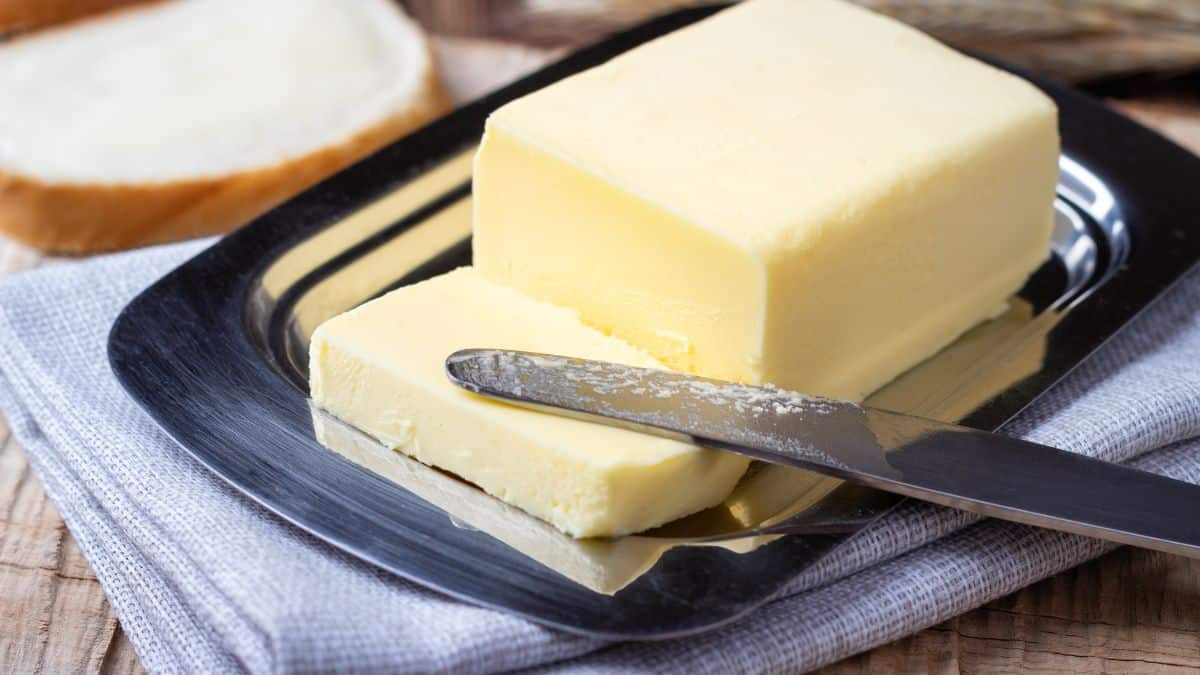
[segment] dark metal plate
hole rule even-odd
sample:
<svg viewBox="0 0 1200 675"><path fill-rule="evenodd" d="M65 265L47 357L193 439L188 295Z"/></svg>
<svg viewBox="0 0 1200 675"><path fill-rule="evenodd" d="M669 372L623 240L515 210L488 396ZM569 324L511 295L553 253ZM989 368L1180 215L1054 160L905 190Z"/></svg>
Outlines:
<svg viewBox="0 0 1200 675"><path fill-rule="evenodd" d="M469 263L469 158L489 110L713 12L700 8L664 16L583 50L396 143L270 212L167 275L131 302L113 327L108 348L113 369L128 391L183 448L238 489L294 524L365 560L444 593L570 631L618 638L662 638L707 629L738 617L767 600L781 586L836 545L845 535L787 535L746 552L719 547L669 546L655 565L615 595L593 591L482 531L460 526L445 511L388 479L325 449L316 439L306 396L306 342L317 322L388 290ZM993 430L1030 403L1166 289L1200 258L1200 159L1077 92L1035 79L1060 106L1064 155L1054 256L1029 282L1008 314L975 330L872 397L875 405ZM845 485L829 485L824 498L799 509L810 522L853 505L871 516L885 511L897 498ZM788 486L802 476L765 466L748 479ZM764 525L795 516L794 499L761 514ZM644 535L680 539L679 531Z"/></svg>

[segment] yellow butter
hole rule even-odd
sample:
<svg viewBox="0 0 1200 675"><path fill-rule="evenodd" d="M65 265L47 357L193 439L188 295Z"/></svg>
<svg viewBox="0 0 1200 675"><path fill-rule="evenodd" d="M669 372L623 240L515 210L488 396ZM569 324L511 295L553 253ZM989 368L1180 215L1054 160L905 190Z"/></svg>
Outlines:
<svg viewBox="0 0 1200 675"><path fill-rule="evenodd" d="M643 366L659 365L645 353L583 325L574 312L544 303L483 280L469 267L418 284L402 288L321 324L312 337L310 357L311 397L317 405L399 451L469 480L492 494L577 537L617 535L643 530L717 504L729 493L748 464L744 458L665 439L505 405L466 392L449 383L443 369L445 358L457 349L480 346L556 353Z"/></svg>
<svg viewBox="0 0 1200 675"><path fill-rule="evenodd" d="M1056 108L1046 96L1023 80L961 55L908 27L837 0L752 0L506 105L490 116L475 166L475 266L485 278L579 311L585 322L648 350L669 366L720 378L780 386L840 398L859 399L997 312L1048 255L1058 151Z"/></svg>

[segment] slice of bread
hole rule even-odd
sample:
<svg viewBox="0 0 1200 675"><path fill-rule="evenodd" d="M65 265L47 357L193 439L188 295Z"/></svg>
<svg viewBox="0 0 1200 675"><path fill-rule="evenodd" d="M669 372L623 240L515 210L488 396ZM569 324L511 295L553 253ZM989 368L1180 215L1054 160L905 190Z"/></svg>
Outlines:
<svg viewBox="0 0 1200 675"><path fill-rule="evenodd" d="M172 0L112 13L0 44L0 225L0 232L43 250L81 253L132 247L228 231L326 176L443 113L448 107L427 41L418 27L390 0Z"/></svg>

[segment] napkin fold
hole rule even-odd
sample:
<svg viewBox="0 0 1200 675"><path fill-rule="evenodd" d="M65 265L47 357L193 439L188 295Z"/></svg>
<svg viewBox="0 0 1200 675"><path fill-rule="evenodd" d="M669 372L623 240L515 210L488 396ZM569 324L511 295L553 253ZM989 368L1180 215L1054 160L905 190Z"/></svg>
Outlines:
<svg viewBox="0 0 1200 675"><path fill-rule="evenodd" d="M929 626L1108 551L1112 546L1093 540L973 516L911 500L856 536L796 579L780 597L742 621L697 637L653 643L609 643L555 632L498 612L454 601L357 561L276 518L210 474L168 438L122 390L106 362L106 336L116 314L139 290L208 244L201 241L37 269L0 281L0 407L90 562L146 667L153 672L301 672L321 670L490 672L521 669L686 671L690 673L792 671L817 667ZM1085 454L1116 460L1192 482L1200 480L1200 276L1193 272L1095 355L1007 427L1008 433Z"/></svg>

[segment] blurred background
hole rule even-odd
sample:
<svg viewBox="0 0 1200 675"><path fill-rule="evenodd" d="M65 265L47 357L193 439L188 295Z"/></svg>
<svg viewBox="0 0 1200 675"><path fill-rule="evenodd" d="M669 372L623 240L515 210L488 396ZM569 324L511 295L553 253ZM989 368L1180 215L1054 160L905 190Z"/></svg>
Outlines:
<svg viewBox="0 0 1200 675"><path fill-rule="evenodd" d="M1177 75L1200 68L1200 0L851 0L915 26L957 47L999 57L1008 62L1071 82L1089 82L1126 75L1151 73ZM515 42L540 48L568 48L585 44L653 15L688 6L710 4L691 0L397 0L433 34ZM26 29L151 0L0 0L0 32ZM1187 82L1195 92L1197 80Z"/></svg>
<svg viewBox="0 0 1200 675"><path fill-rule="evenodd" d="M859 4L900 19L961 48L997 56L1017 65L1076 82L1140 72L1183 72L1200 66L1200 0L854 0ZM679 0L403 0L409 11L435 33L512 40L548 47L582 44L661 12L707 3Z"/></svg>
<svg viewBox="0 0 1200 675"><path fill-rule="evenodd" d="M1193 147L1200 145L1200 0L855 0L857 3L909 23L959 48L988 55L1058 80L1073 83L1112 100L1118 107ZM434 34L520 44L541 49L571 49L660 13L705 3L688 0L402 0L407 9Z"/></svg>

